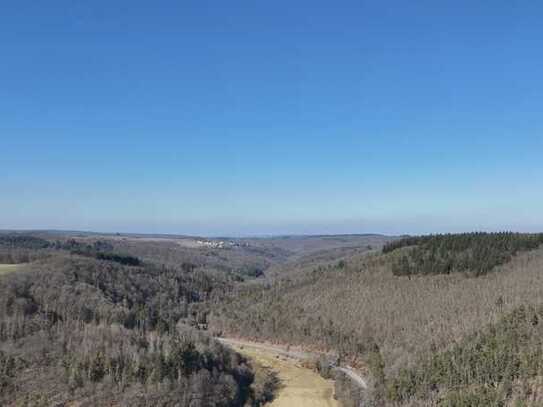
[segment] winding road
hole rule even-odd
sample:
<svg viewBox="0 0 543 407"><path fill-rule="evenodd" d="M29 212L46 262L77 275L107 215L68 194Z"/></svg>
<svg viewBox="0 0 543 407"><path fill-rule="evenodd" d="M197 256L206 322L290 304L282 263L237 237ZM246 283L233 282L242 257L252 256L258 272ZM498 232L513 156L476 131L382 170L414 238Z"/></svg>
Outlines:
<svg viewBox="0 0 543 407"><path fill-rule="evenodd" d="M270 403L269 407L338 407L339 403L334 398L334 381L324 379L316 372L300 365L300 363L316 355L308 352L286 350L279 346L226 338L216 338L217 340L252 359L264 367L270 368L277 373L281 382L281 386L274 400ZM367 383L355 370L347 366L334 368L344 373L363 390L367 389Z"/></svg>

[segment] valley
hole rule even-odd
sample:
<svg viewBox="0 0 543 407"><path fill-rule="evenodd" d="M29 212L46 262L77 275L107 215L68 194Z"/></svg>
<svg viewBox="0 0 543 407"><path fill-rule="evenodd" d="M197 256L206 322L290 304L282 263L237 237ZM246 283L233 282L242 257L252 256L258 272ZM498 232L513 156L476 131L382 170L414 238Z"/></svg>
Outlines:
<svg viewBox="0 0 543 407"><path fill-rule="evenodd" d="M0 118L0 407L543 407L543 146L542 81L543 1L127 1L4 1L0 9L2 48Z"/></svg>
<svg viewBox="0 0 543 407"><path fill-rule="evenodd" d="M302 352L290 352L279 347L246 341L218 339L238 352L247 357L262 368L269 369L277 374L279 385L273 400L269 403L269 407L288 407L292 406L309 407L336 407L340 405L334 398L334 386L333 381L324 379L316 372L303 363L311 356Z"/></svg>
<svg viewBox="0 0 543 407"><path fill-rule="evenodd" d="M534 407L543 395L536 379L543 374L541 309L543 294L543 235L506 233L442 235L402 238L371 235L278 237L241 239L220 238L214 244L198 244L213 239L167 236L106 235L70 232L5 233L0 233L0 404L9 406L60 403L87 406L252 406L430 406L510 405L522 401Z"/></svg>

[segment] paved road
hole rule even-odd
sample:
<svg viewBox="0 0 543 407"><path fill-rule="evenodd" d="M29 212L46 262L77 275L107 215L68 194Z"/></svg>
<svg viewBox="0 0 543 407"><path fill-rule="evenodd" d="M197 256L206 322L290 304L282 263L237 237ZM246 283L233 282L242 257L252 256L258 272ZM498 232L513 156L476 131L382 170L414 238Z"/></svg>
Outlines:
<svg viewBox="0 0 543 407"><path fill-rule="evenodd" d="M337 367L334 369L344 373L355 383L362 389L366 390L368 386L366 382L355 370L350 367Z"/></svg>

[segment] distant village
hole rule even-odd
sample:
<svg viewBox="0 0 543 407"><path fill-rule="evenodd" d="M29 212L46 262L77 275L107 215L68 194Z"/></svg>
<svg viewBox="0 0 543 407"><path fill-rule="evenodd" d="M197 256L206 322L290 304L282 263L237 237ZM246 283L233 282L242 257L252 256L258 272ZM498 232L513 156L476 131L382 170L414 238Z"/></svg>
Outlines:
<svg viewBox="0 0 543 407"><path fill-rule="evenodd" d="M217 249L221 249L237 247L247 247L250 245L247 243L240 243L232 241L212 240L197 240L196 243L200 246Z"/></svg>

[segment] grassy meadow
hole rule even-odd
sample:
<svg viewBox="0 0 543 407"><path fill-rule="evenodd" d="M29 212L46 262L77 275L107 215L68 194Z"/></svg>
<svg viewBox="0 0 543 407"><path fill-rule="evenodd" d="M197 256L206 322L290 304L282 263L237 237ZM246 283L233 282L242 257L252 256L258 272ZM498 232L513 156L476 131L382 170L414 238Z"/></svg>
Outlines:
<svg viewBox="0 0 543 407"><path fill-rule="evenodd" d="M18 270L22 268L24 266L21 264L0 264L0 275L1 275L13 272Z"/></svg>

